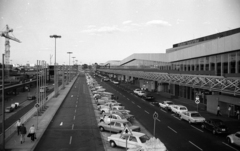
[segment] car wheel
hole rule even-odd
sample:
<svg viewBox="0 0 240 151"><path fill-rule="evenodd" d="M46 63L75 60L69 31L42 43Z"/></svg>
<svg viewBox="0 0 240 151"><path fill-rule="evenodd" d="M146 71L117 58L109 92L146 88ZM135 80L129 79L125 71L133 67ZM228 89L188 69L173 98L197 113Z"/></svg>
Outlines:
<svg viewBox="0 0 240 151"><path fill-rule="evenodd" d="M110 141L110 145L111 147L115 147L116 145L114 141Z"/></svg>
<svg viewBox="0 0 240 151"><path fill-rule="evenodd" d="M102 126L101 126L99 127L100 131L102 131L103 133L104 129Z"/></svg>
<svg viewBox="0 0 240 151"><path fill-rule="evenodd" d="M122 133L121 129L119 132L120 133Z"/></svg>
<svg viewBox="0 0 240 151"><path fill-rule="evenodd" d="M102 118L100 121L101 122L103 122Z"/></svg>
<svg viewBox="0 0 240 151"><path fill-rule="evenodd" d="M216 130L214 130L211 132L215 135L216 134Z"/></svg>

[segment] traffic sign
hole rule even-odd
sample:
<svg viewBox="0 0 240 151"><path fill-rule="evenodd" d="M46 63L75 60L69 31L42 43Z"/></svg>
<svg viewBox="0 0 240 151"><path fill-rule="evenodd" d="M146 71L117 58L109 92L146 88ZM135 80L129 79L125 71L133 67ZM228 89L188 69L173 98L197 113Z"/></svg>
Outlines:
<svg viewBox="0 0 240 151"><path fill-rule="evenodd" d="M153 117L154 120L158 119L158 113L156 112L154 112Z"/></svg>
<svg viewBox="0 0 240 151"><path fill-rule="evenodd" d="M199 96L196 96L195 103L197 104L201 103L200 102Z"/></svg>
<svg viewBox="0 0 240 151"><path fill-rule="evenodd" d="M130 129L126 126L122 132L121 136L122 135L133 135L131 130L128 130Z"/></svg>
<svg viewBox="0 0 240 151"><path fill-rule="evenodd" d="M37 103L34 105L36 108L39 108L40 105Z"/></svg>

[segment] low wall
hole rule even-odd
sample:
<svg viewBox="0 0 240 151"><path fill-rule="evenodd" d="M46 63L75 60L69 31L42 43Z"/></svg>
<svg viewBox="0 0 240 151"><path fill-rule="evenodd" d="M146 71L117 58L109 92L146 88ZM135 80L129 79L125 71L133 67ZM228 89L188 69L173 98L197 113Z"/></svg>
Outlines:
<svg viewBox="0 0 240 151"><path fill-rule="evenodd" d="M33 107L32 109L28 111L25 115L20 118L22 123L24 123L28 121L37 111L37 108ZM14 133L15 131L16 133L16 123L17 121L10 126L10 127L5 130L5 140L7 141ZM44 103L44 105L50 100L54 97L54 91L47 96L47 99ZM0 135L0 144L2 144L2 138L3 140L2 136L3 137L1 133ZM62 89L62 84L59 88L59 90Z"/></svg>

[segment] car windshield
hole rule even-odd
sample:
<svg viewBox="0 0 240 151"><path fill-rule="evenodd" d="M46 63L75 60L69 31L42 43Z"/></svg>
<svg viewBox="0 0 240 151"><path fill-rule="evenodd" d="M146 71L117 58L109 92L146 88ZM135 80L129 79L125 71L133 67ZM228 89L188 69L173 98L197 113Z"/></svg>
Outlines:
<svg viewBox="0 0 240 151"><path fill-rule="evenodd" d="M200 117L202 116L198 113L192 113L191 116L194 117Z"/></svg>
<svg viewBox="0 0 240 151"><path fill-rule="evenodd" d="M180 110L186 110L186 108L182 107L181 106Z"/></svg>
<svg viewBox="0 0 240 151"><path fill-rule="evenodd" d="M144 143L148 140L151 139L146 135L144 135L140 137L139 138L142 143Z"/></svg>
<svg viewBox="0 0 240 151"><path fill-rule="evenodd" d="M217 126L221 126L225 125L223 122L219 121L217 122L215 122L216 127Z"/></svg>

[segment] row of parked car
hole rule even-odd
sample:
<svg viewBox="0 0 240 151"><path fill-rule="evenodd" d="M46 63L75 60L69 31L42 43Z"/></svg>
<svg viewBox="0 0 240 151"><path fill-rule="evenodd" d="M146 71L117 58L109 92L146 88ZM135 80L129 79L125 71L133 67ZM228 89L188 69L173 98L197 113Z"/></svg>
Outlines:
<svg viewBox="0 0 240 151"><path fill-rule="evenodd" d="M207 119L200 115L200 113L196 111L189 111L187 107L183 105L174 104L172 101L164 101L159 103L159 106L163 109L175 114L178 117L182 120L188 121L190 124L195 123L199 123L201 126L201 128L209 131L213 133L214 134L228 134L229 132L229 130L225 123L221 120L216 118L211 118ZM234 144L240 146L240 131L233 134L227 135L227 137L226 137L229 144Z"/></svg>
<svg viewBox="0 0 240 151"><path fill-rule="evenodd" d="M11 113L12 112L18 108L19 108L19 104L20 103L17 102L13 103L9 106L5 108L5 112L7 113Z"/></svg>
<svg viewBox="0 0 240 151"><path fill-rule="evenodd" d="M107 92L105 92L105 89L97 83L98 82L89 75L86 75L88 84L98 109L101 116L99 119L98 128L99 126L100 131L110 132L112 135L108 136L107 140L110 144L111 147L119 146L120 147L126 147L126 141L127 143L127 147L129 151L133 149L136 150L146 151L147 146L147 142L152 141L156 143L155 146L159 147L159 151L165 151L167 150L164 144L158 139L154 138L155 139L150 139L150 137L145 134L146 133L141 132L141 128L137 125L134 124L134 119L135 121L134 115L130 114L131 113L130 111L125 109L125 108L122 104L118 102L116 98L117 98L114 94Z"/></svg>

